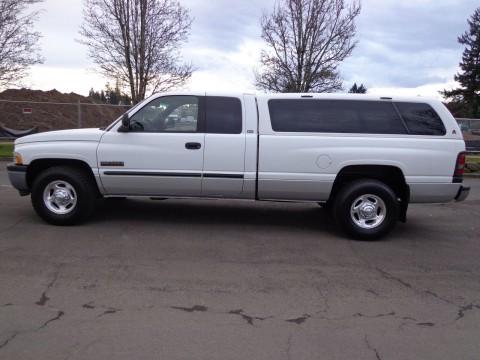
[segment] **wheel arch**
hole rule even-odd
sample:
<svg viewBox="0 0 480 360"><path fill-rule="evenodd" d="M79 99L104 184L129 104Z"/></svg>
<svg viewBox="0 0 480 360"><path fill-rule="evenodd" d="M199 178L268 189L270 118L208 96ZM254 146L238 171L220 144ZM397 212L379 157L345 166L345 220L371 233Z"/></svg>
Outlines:
<svg viewBox="0 0 480 360"><path fill-rule="evenodd" d="M380 181L389 186L400 200L400 220L404 222L406 221L406 214L410 198L410 190L405 178L405 176L401 168L391 165L349 165L342 168L336 177L332 189L329 200L329 202L332 202L339 190L346 184L352 181L363 179L372 179Z"/></svg>
<svg viewBox="0 0 480 360"><path fill-rule="evenodd" d="M27 183L30 189L31 189L36 177L42 172L49 168L57 166L63 166L70 167L83 170L90 177L92 181L95 185L99 196L101 195L100 186L95 176L91 167L85 161L76 159L52 158L45 158L43 159L38 159L34 160L28 165L27 170L26 177Z"/></svg>

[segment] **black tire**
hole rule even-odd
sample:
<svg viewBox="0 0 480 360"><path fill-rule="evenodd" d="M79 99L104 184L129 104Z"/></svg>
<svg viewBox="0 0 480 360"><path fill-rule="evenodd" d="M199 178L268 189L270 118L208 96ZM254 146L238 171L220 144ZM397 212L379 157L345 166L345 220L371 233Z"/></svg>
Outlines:
<svg viewBox="0 0 480 360"><path fill-rule="evenodd" d="M397 197L391 188L384 183L376 180L368 179L358 180L345 184L336 195L333 204L333 212L335 220L339 227L351 237L358 240L371 241L378 240L386 235L393 230L399 217L399 205ZM358 214L352 214L351 211L353 205L358 199L365 195L373 195L379 198L383 201L385 207L384 211L378 210L379 213L384 215L383 220L376 226L372 228L365 228L355 222L354 218L358 220ZM374 225L375 220L366 220L372 223L366 225ZM378 208L384 208L380 204Z"/></svg>
<svg viewBox="0 0 480 360"><path fill-rule="evenodd" d="M78 224L86 220L92 214L95 207L96 198L98 197L98 190L91 176L84 170L72 167L64 166L55 166L47 169L39 174L34 180L31 193L31 200L36 213L44 220L48 223L55 225L73 225ZM43 198L46 187L54 181L64 181L70 184L74 189L76 193L76 203L68 214L59 214L55 213L48 208Z"/></svg>

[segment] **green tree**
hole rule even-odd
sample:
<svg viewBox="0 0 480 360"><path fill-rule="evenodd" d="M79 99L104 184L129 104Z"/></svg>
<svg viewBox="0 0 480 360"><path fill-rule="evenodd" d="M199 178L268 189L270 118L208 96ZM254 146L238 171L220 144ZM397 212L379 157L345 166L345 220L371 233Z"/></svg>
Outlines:
<svg viewBox="0 0 480 360"><path fill-rule="evenodd" d="M367 89L362 83L359 87L355 82L354 84L349 91L349 93L358 94L365 94L367 93Z"/></svg>
<svg viewBox="0 0 480 360"><path fill-rule="evenodd" d="M458 42L465 46L460 67L461 71L455 76L455 79L461 86L452 90L445 90L440 93L446 98L452 102L448 105L452 109L456 109L455 116L476 118L480 116L480 8L477 9L468 21L470 29L458 38Z"/></svg>

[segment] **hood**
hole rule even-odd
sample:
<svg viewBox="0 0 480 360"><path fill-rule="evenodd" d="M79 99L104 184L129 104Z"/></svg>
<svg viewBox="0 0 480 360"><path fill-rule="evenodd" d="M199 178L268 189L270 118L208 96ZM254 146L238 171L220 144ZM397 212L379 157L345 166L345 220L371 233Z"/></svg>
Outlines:
<svg viewBox="0 0 480 360"><path fill-rule="evenodd" d="M101 138L104 133L104 130L96 129L82 129L64 130L47 132L30 135L18 139L15 141L15 145L35 142L66 141L86 141L99 142Z"/></svg>

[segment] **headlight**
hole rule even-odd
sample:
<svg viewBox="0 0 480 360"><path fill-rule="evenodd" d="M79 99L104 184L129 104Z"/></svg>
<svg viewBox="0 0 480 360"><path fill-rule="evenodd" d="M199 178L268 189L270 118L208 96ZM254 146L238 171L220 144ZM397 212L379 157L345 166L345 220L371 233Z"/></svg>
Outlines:
<svg viewBox="0 0 480 360"><path fill-rule="evenodd" d="M17 165L23 165L23 161L22 157L19 153L15 152L14 155L14 163Z"/></svg>

